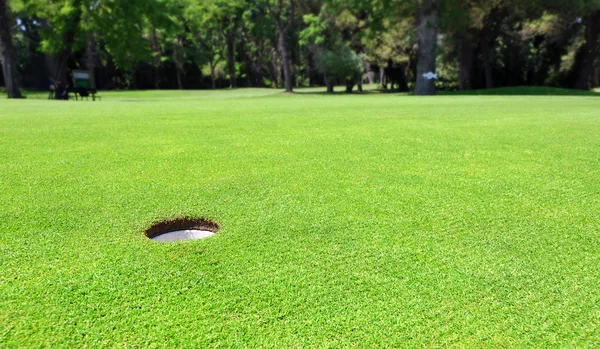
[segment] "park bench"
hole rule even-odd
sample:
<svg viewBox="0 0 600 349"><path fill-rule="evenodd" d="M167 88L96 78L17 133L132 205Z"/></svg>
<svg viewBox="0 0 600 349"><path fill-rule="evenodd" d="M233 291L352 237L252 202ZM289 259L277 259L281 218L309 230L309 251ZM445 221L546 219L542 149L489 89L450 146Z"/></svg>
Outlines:
<svg viewBox="0 0 600 349"><path fill-rule="evenodd" d="M97 96L97 90L95 89L88 89L84 87L78 87L75 92L75 97L77 101L78 99L78 95L83 101L84 97L87 101L91 95L93 101L97 100L95 99L101 100L101 96Z"/></svg>
<svg viewBox="0 0 600 349"><path fill-rule="evenodd" d="M90 89L89 92L91 95L93 101L95 101L97 98L100 102L102 97L97 94L97 90L95 89Z"/></svg>
<svg viewBox="0 0 600 349"><path fill-rule="evenodd" d="M90 73L86 71L74 71L73 74L74 86L67 84L66 85L60 81L56 81L54 78L50 78L50 82L48 99L62 99L67 100L72 99L79 100L79 98L89 100L90 95L95 102L96 99L101 100L101 96L98 95L96 88L91 88L90 77Z"/></svg>
<svg viewBox="0 0 600 349"><path fill-rule="evenodd" d="M78 89L77 87L76 97L76 99L78 94L81 98L82 101L85 97L87 101L90 95L89 91L85 88L83 87L79 87Z"/></svg>

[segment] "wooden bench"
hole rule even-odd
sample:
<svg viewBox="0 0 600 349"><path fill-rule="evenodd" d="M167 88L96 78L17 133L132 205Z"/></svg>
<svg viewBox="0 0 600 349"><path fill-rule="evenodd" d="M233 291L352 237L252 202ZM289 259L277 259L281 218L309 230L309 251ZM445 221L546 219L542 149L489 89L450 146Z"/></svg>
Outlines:
<svg viewBox="0 0 600 349"><path fill-rule="evenodd" d="M85 99L88 100L91 95L93 101L97 100L95 99L101 100L101 96L97 96L97 90L95 89L88 89L84 87L78 87L75 92L74 90L76 100L78 100L78 96L81 97L81 100Z"/></svg>

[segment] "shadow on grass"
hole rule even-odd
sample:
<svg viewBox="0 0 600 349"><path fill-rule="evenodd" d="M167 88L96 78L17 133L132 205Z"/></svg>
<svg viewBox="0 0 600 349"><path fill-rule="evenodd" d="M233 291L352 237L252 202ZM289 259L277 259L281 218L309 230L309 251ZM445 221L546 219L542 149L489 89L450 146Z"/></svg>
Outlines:
<svg viewBox="0 0 600 349"><path fill-rule="evenodd" d="M383 94L398 95L409 95L413 94L410 92L394 90L387 90L379 89L374 85L365 85L362 92L359 92L355 87L351 93L347 93L344 86L336 87L333 93L327 92L325 87L303 87L294 89L294 93L300 95L311 95L334 96L350 96L357 95L355 96L368 95L379 95Z"/></svg>
<svg viewBox="0 0 600 349"><path fill-rule="evenodd" d="M549 87L529 86L521 86L519 87L509 87L486 89L463 91L438 91L436 95L443 96L589 96L596 97L600 96L600 89L592 90L579 90ZM383 90L370 86L362 92L358 92L356 89L351 93L345 93L345 87L341 86L333 93L329 93L322 87L299 88L295 89L295 93L303 95L343 96L356 95L383 95L387 94L391 95L408 96L413 96L412 91L408 92L395 90Z"/></svg>
<svg viewBox="0 0 600 349"><path fill-rule="evenodd" d="M195 99L199 96L210 98L227 98L244 97L255 98L272 96L278 91L282 92L281 95L348 96L364 96L383 95L412 96L413 92L404 92L396 90L381 90L375 85L363 85L363 92L358 92L356 88L350 93L345 93L345 86L336 86L334 93L328 93L325 87L303 87L294 89L294 94L288 94L280 89L256 88L225 89L213 90L165 90L105 91L108 97L125 101L141 101L160 98L165 99L175 99L183 97ZM577 96L600 97L600 87L593 90L581 90L533 86L522 86L520 87L509 87L464 91L438 91L436 95L443 96ZM48 91L23 90L24 95L27 99L46 100L48 96ZM6 99L6 94L0 94L0 99Z"/></svg>
<svg viewBox="0 0 600 349"><path fill-rule="evenodd" d="M596 97L600 96L599 91L591 90L581 90L560 88L536 86L521 86L517 87L508 87L476 90L464 91L439 91L438 94L444 96L477 96L481 95L483 96L487 95L508 96L596 96Z"/></svg>

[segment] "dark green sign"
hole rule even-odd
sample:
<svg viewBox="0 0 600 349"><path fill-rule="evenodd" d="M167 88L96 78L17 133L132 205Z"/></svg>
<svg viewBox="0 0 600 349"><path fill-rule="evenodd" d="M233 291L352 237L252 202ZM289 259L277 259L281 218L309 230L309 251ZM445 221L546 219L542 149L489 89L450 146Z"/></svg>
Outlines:
<svg viewBox="0 0 600 349"><path fill-rule="evenodd" d="M90 90L91 86L90 73L87 71L76 70L78 71L73 71L73 76L74 80L75 88L79 88L82 87Z"/></svg>

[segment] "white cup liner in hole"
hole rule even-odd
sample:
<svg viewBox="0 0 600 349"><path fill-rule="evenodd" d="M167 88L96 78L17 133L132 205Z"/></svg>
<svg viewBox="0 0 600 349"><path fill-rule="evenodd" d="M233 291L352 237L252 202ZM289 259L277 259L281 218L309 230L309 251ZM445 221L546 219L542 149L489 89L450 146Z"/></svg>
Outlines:
<svg viewBox="0 0 600 349"><path fill-rule="evenodd" d="M212 231L202 230L188 229L190 230L182 230L171 232L165 233L152 238L152 240L160 242L169 242L189 240L197 240L206 238L216 235Z"/></svg>

